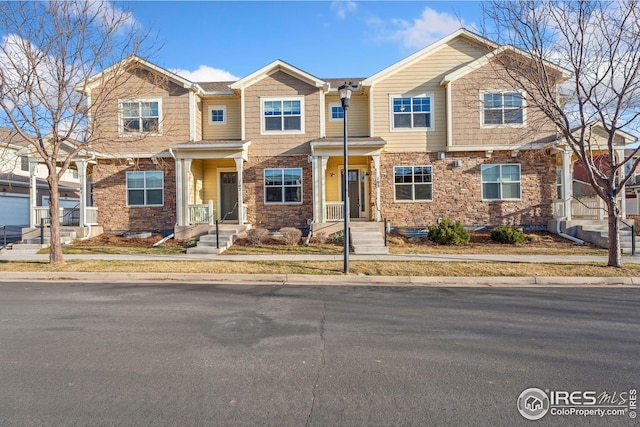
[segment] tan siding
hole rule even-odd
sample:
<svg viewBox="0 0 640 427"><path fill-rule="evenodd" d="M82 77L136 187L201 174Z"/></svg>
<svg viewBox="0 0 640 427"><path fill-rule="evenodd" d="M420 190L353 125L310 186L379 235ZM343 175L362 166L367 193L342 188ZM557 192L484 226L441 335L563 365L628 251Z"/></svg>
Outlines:
<svg viewBox="0 0 640 427"><path fill-rule="evenodd" d="M240 97L220 96L222 97L208 98L204 100L202 115L203 131L203 139L241 139L241 108ZM227 115L225 124L210 124L209 119L209 106L214 105L222 105L226 106L226 113Z"/></svg>
<svg viewBox="0 0 640 427"><path fill-rule="evenodd" d="M195 141L199 141L203 139L203 103L202 99L198 98L197 97L196 104L196 136Z"/></svg>
<svg viewBox="0 0 640 427"><path fill-rule="evenodd" d="M214 204L214 208L218 209L218 193L219 185L218 183L219 167L228 170L236 170L235 160L231 159L216 159L214 160L206 160L203 162L204 168L204 175L202 195L203 194L202 203L208 203L209 200L213 200Z"/></svg>
<svg viewBox="0 0 640 427"><path fill-rule="evenodd" d="M481 127L481 112L482 108L481 91L492 90L512 90L514 86L508 83L509 79L505 76L501 77L498 69L489 64L451 83L452 85L452 145L509 145L540 141L544 142L555 134L555 129L553 125L540 110L530 106L526 108L526 126L518 128L514 127Z"/></svg>
<svg viewBox="0 0 640 427"><path fill-rule="evenodd" d="M422 60L403 69L373 86L374 131L375 135L384 138L388 143L385 150L389 152L435 151L443 150L446 144L446 117L445 92L440 83L445 75L486 54L486 49L462 39L458 38ZM429 93L433 94L432 107L433 115L432 119L433 131L390 132L390 95L405 94L408 93L416 94Z"/></svg>
<svg viewBox="0 0 640 427"><path fill-rule="evenodd" d="M202 204L203 202L202 195L204 174L203 169L203 160L193 160L191 164L191 168L189 176L189 204Z"/></svg>
<svg viewBox="0 0 640 427"><path fill-rule="evenodd" d="M104 98L104 105L100 105L99 109L93 112L94 122L96 126L93 133L95 144L93 148L99 151L110 154L140 152L147 152L156 153L166 150L170 145L189 140L189 95L187 90L171 82L155 79L151 73L145 72L139 72L111 94ZM148 99L151 98L162 98L161 135L129 136L119 136L119 105L118 100L135 99ZM92 100L99 104L102 98L98 88L92 94Z"/></svg>
<svg viewBox="0 0 640 427"><path fill-rule="evenodd" d="M348 136L369 136L369 99L367 94L358 95L354 94L351 99L348 111ZM331 120L331 113L330 106L333 104L341 104L338 94L333 93L326 96L325 106L326 132L326 137L334 137L343 136L344 130L343 120Z"/></svg>
<svg viewBox="0 0 640 427"><path fill-rule="evenodd" d="M252 144L250 150L252 156L269 156L303 154L310 154L310 147L307 141L320 137L320 96L319 89L284 72L279 71L249 87L245 91L246 139L251 140ZM265 96L304 96L304 134L261 135L260 97Z"/></svg>

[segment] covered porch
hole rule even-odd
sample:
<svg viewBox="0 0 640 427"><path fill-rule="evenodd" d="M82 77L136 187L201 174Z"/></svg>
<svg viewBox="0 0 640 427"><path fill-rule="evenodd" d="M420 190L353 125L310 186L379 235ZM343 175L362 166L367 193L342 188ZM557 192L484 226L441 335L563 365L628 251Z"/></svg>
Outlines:
<svg viewBox="0 0 640 427"><path fill-rule="evenodd" d="M380 154L387 142L380 138L356 137L348 139L348 172L347 170L350 221L382 221L380 206ZM340 138L327 138L319 140L311 141L311 154L313 183L313 214L315 223L322 223L339 222L343 220L344 193L343 189L344 159L344 140Z"/></svg>
<svg viewBox="0 0 640 427"><path fill-rule="evenodd" d="M176 232L183 239L206 232L216 221L233 224L245 224L247 220L247 206L244 202L243 193L243 166L248 158L249 141L204 141L197 143L180 144L172 147L171 152L176 161L176 211L177 215Z"/></svg>

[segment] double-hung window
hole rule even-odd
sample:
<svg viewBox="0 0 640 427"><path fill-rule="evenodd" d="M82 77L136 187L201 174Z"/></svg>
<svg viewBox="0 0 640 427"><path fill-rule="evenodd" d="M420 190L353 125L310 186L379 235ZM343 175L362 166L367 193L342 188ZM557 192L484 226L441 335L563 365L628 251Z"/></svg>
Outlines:
<svg viewBox="0 0 640 427"><path fill-rule="evenodd" d="M265 203L302 203L302 168L279 168L277 169L264 169Z"/></svg>
<svg viewBox="0 0 640 427"><path fill-rule="evenodd" d="M390 100L391 104L391 126L393 130L405 130L409 129L420 130L428 130L432 129L433 118L432 107L433 109L432 95L424 95L414 96L404 95L402 96L391 96Z"/></svg>
<svg viewBox="0 0 640 427"><path fill-rule="evenodd" d="M135 171L135 172L126 172L127 206L162 206L164 197L163 194L163 171Z"/></svg>
<svg viewBox="0 0 640 427"><path fill-rule="evenodd" d="M494 200L517 199L521 199L521 169L520 164L494 164L490 165L481 165L482 185L482 198L486 200Z"/></svg>
<svg viewBox="0 0 640 427"><path fill-rule="evenodd" d="M431 166L394 166L394 189L396 201L426 201L433 200L433 175Z"/></svg>
<svg viewBox="0 0 640 427"><path fill-rule="evenodd" d="M301 133L304 131L303 124L303 110L304 106L302 97L296 98L266 99L261 99L262 127L262 133Z"/></svg>
<svg viewBox="0 0 640 427"><path fill-rule="evenodd" d="M482 110L482 125L487 127L504 125L509 126L522 126L525 122L525 113L523 95L519 92L481 92Z"/></svg>
<svg viewBox="0 0 640 427"><path fill-rule="evenodd" d="M161 100L157 99L151 100L134 100L120 101L120 112L121 116L120 127L120 135L131 135L148 133L151 134L157 134L161 132L160 115L161 117Z"/></svg>
<svg viewBox="0 0 640 427"><path fill-rule="evenodd" d="M216 105L212 106L209 106L208 110L209 112L209 124L226 124L226 106L222 105Z"/></svg>

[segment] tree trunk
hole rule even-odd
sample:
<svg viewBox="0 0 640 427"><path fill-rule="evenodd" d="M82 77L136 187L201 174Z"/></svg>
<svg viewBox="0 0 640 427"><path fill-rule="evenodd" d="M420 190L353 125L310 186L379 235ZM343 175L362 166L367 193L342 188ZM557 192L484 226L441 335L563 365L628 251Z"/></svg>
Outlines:
<svg viewBox="0 0 640 427"><path fill-rule="evenodd" d="M608 211L608 225L609 247L608 266L619 268L622 268L622 261L619 228L619 222L618 220L620 213L614 196L610 200L606 200Z"/></svg>
<svg viewBox="0 0 640 427"><path fill-rule="evenodd" d="M65 263L62 252L62 248L60 236L60 222L59 199L59 194L57 174L50 174L48 180L50 185L49 206L50 228L50 253L49 262L53 265L59 265Z"/></svg>

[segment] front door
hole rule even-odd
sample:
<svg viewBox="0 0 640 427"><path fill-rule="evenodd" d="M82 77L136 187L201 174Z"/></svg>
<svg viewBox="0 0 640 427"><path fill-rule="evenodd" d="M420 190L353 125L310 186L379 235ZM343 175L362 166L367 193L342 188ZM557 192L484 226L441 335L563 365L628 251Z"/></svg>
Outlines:
<svg viewBox="0 0 640 427"><path fill-rule="evenodd" d="M220 207L221 213L217 216L222 220L238 220L238 210L237 205L238 197L237 176L237 172L220 172L220 194L221 198L220 203Z"/></svg>
<svg viewBox="0 0 640 427"><path fill-rule="evenodd" d="M359 170L348 170L348 182L349 208L349 218L360 218L360 207L361 203L359 179ZM344 200L344 191L342 195L342 200Z"/></svg>

